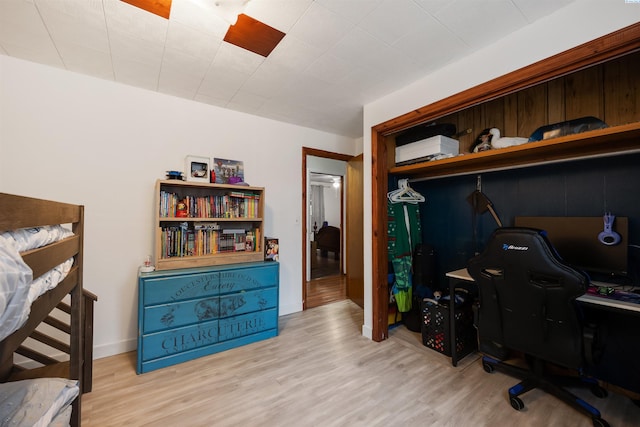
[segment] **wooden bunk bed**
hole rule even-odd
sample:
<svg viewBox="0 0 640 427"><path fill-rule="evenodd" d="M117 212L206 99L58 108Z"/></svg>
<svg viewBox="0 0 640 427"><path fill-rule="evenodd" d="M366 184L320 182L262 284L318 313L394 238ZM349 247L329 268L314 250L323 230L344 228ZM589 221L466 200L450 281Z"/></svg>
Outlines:
<svg viewBox="0 0 640 427"><path fill-rule="evenodd" d="M91 390L93 331L93 305L97 297L83 289L83 250L84 206L75 205L0 193L0 238L7 239L0 242L10 242L5 247L11 246L16 240L11 241L9 236L22 229L39 230L48 226L64 228L68 234L53 242L48 242L43 246L21 251L16 243L13 248L32 271L32 280L26 285L29 290L39 277L49 282L49 288L39 295L34 295L26 320L6 332L0 342L0 381L3 386L16 387L20 384L29 382L36 378L61 378L77 387L71 407L70 424L78 427L81 423L81 394ZM64 277L56 284L47 274L67 262ZM0 272L8 284L16 276L8 269ZM3 295L4 300L9 300L11 296ZM12 323L3 321L2 327ZM4 285L0 292L6 293ZM53 357L51 353L63 355Z"/></svg>

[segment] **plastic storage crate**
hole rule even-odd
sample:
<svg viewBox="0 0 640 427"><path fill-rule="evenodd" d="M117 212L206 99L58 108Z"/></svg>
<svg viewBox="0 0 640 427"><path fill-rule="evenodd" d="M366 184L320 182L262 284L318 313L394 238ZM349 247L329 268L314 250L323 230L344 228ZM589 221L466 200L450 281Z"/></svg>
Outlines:
<svg viewBox="0 0 640 427"><path fill-rule="evenodd" d="M441 304L428 300L421 301L421 310L422 318L421 329L423 345L448 356L452 355L451 348L450 323L449 308L448 304ZM455 309L456 335L455 341L457 357L461 358L473 351L477 348L477 338L476 331L473 325L473 315L471 305L466 305Z"/></svg>

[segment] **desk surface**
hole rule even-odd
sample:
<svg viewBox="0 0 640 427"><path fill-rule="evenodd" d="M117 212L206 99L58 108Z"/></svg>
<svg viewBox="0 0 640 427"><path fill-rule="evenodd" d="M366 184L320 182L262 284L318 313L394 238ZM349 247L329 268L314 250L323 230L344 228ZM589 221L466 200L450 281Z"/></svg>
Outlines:
<svg viewBox="0 0 640 427"><path fill-rule="evenodd" d="M467 268L463 268L458 270L457 270L446 273L446 277L469 281L474 281L472 277L469 274Z"/></svg>
<svg viewBox="0 0 640 427"><path fill-rule="evenodd" d="M576 299L583 303L613 308L623 310L632 311L640 313L640 304L626 301L621 301L608 297L589 294L585 293ZM473 278L469 274L466 268L460 269L446 273L446 277L468 281L473 281Z"/></svg>

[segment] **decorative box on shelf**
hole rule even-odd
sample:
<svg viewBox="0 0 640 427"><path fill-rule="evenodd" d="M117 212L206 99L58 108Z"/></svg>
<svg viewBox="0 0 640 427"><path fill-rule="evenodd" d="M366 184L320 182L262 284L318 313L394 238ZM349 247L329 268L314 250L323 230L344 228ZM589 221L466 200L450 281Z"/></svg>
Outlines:
<svg viewBox="0 0 640 427"><path fill-rule="evenodd" d="M403 145L395 147L395 157L396 165L404 165L426 161L440 155L450 155L455 156L459 154L459 141L442 135L435 136Z"/></svg>

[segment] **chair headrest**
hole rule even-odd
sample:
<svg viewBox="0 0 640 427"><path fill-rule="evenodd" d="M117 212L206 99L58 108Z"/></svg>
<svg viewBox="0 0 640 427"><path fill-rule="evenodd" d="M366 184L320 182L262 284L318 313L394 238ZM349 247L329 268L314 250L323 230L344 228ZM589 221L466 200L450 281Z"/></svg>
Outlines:
<svg viewBox="0 0 640 427"><path fill-rule="evenodd" d="M588 280L585 274L564 262L552 245L542 230L524 227L505 227L495 229L483 253L469 261L469 273L473 276L479 274L478 268L485 268L489 266L493 268L507 268L528 274L531 270L541 274L556 275L563 275L578 283L586 284Z"/></svg>

